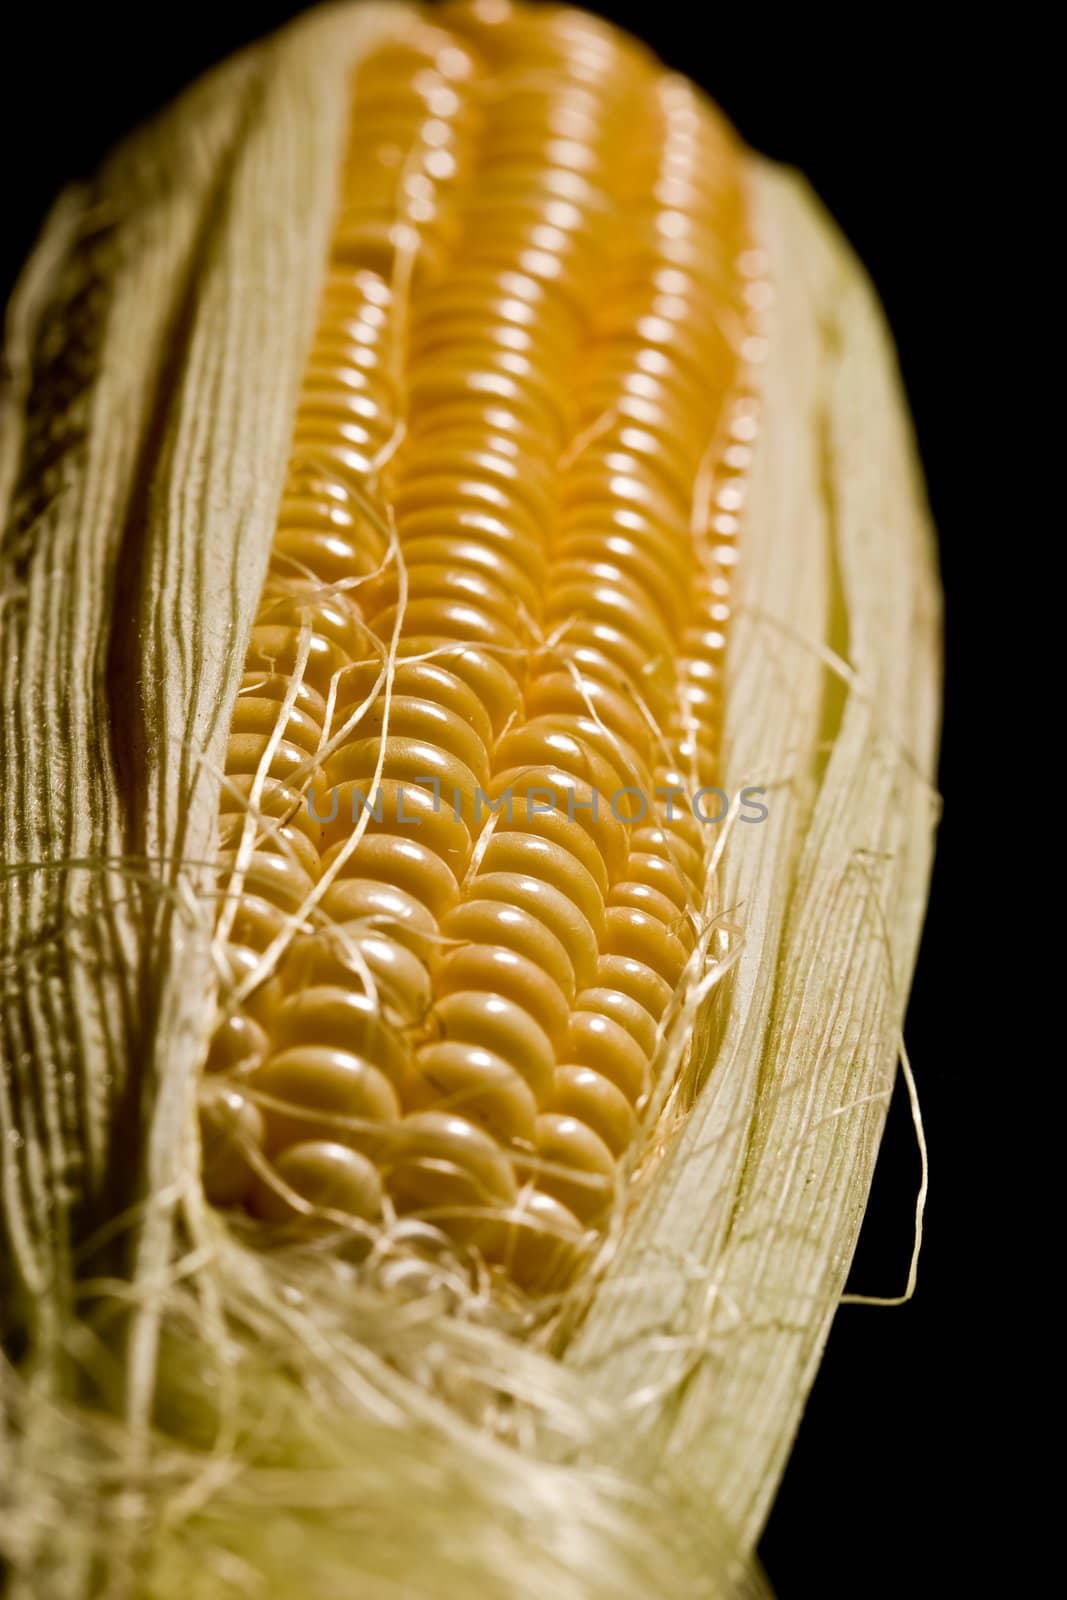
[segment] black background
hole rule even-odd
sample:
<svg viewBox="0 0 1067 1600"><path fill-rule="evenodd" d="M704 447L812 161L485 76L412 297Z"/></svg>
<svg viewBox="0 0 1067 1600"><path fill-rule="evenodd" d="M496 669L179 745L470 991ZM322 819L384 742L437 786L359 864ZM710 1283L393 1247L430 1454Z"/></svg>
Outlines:
<svg viewBox="0 0 1067 1600"><path fill-rule="evenodd" d="M976 1324L982 1272L974 1245L983 1209L970 1110L983 1076L979 1000L961 953L975 941L979 900L962 815L964 751L984 734L978 702L963 693L969 667L977 663L981 617L962 597L976 558L973 510L962 502L974 465L960 413L976 338L990 337L964 289L971 249L989 226L972 186L992 143L968 69L950 36L878 26L866 11L832 17L803 8L784 18L761 8L704 8L660 0L659 4L593 6L643 36L668 61L702 82L756 148L805 171L872 274L895 332L940 533L948 608L948 705L941 780L946 803L932 902L906 1031L922 1097L933 1170L917 1298L901 1309L842 1308L761 1550L770 1578L782 1598L954 1594L968 1589L973 1490L983 1472L974 1388ZM215 60L301 9L299 5L180 4L133 11L101 3L73 8L17 6L4 23L8 67L0 107L4 156L0 300L4 300L52 197L65 180L90 170L111 142ZM898 1087L849 1287L871 1294L896 1294L906 1279L919 1166L906 1100Z"/></svg>

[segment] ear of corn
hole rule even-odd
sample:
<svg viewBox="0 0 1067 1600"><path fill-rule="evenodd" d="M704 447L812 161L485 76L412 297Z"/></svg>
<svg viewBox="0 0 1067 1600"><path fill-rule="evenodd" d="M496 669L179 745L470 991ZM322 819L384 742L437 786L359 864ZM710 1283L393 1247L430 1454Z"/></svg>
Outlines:
<svg viewBox="0 0 1067 1600"><path fill-rule="evenodd" d="M215 73L58 207L11 312L3 450L3 956L0 1163L6 1243L2 1458L15 1494L0 1516L0 1546L24 1595L302 1593L689 1595L759 1592L749 1559L843 1284L884 1116L930 858L938 597L911 449L883 330L862 276L799 185L745 154L697 94L590 18L476 2L420 16L400 6L343 7L317 14ZM704 829L656 797L650 817L616 816L605 795L764 787L768 823ZM542 806L480 815L481 801L536 790Z"/></svg>

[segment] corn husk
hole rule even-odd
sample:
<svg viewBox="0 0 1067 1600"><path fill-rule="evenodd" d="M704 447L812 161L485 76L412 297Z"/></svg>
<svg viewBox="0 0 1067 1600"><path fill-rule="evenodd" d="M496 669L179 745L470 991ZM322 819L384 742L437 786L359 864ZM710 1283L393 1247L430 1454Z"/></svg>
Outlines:
<svg viewBox="0 0 1067 1600"><path fill-rule="evenodd" d="M767 788L768 821L726 831L716 892L738 940L729 980L692 1021L685 1118L659 1145L593 1279L548 1331L505 1319L438 1271L400 1286L322 1248L268 1252L202 1202L194 1090L212 1019L213 852L225 739L274 528L304 356L310 340L346 134L348 73L361 54L406 21L403 6L326 8L216 71L56 206L9 313L0 479L2 925L0 931L0 1165L6 1363L0 1369L0 1545L16 1600L344 1596L513 1597L757 1596L765 1588L751 1558L845 1284L893 1082L931 862L939 682L939 597L930 532L892 349L864 275L799 179L750 157L754 221L776 291L761 376L762 424L745 523L726 713L726 789Z"/></svg>

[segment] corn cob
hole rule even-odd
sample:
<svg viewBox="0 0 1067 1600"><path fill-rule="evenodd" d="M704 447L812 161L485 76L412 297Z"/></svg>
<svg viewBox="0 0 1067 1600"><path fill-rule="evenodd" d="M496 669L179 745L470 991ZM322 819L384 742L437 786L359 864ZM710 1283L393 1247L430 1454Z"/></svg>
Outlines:
<svg viewBox="0 0 1067 1600"><path fill-rule="evenodd" d="M207 1193L275 1219L317 1206L376 1220L385 1204L445 1225L536 1278L565 1263L607 1211L650 1093L666 1015L702 929L709 835L685 800L716 785L722 668L740 504L757 410L748 374L760 258L747 236L736 149L726 128L692 89L586 17L455 5L369 57L353 81L349 151L321 309L301 395L271 564L252 634L227 752L221 848L237 868L225 883L218 955L238 997L216 1030L206 1094Z"/></svg>
<svg viewBox="0 0 1067 1600"><path fill-rule="evenodd" d="M4 866L0 945L0 1333L0 1549L16 1600L218 1600L246 1592L604 1600L762 1594L751 1556L847 1271L877 1146L930 865L938 596L924 511L886 338L862 276L799 186L746 152L701 95L613 31L579 13L476 0L419 11L397 4L329 7L224 66L60 203L11 309L0 447L0 829ZM767 827L709 820L749 783L768 787Z"/></svg>

